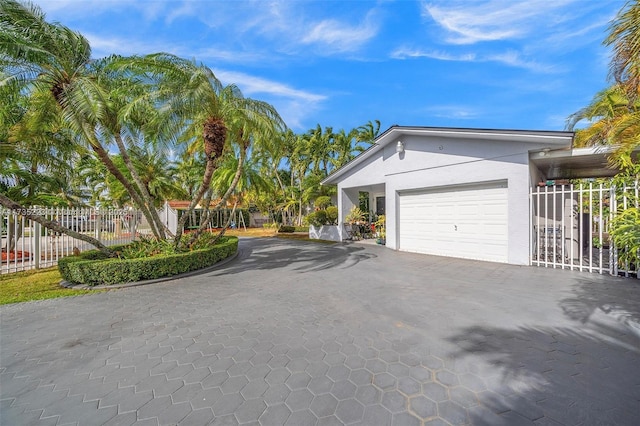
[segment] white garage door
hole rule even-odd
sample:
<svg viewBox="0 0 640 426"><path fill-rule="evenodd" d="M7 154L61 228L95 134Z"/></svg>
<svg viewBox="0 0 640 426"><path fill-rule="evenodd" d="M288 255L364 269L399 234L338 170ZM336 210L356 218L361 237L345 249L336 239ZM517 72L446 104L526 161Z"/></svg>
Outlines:
<svg viewBox="0 0 640 426"><path fill-rule="evenodd" d="M401 193L399 197L399 250L446 256L502 262L508 262L508 224L507 187L506 183L497 184L445 188L415 192Z"/></svg>

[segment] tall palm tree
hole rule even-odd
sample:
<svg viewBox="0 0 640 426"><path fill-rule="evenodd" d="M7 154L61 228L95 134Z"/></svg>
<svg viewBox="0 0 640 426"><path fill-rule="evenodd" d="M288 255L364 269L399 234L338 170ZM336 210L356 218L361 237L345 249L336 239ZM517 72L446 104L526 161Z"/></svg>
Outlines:
<svg viewBox="0 0 640 426"><path fill-rule="evenodd" d="M363 143L366 145L371 145L379 135L380 131L381 122L378 120L370 121L365 124L357 128L356 143L357 141L356 147L360 147L359 143ZM361 150L362 149L354 148L357 150Z"/></svg>
<svg viewBox="0 0 640 426"><path fill-rule="evenodd" d="M640 98L632 100L627 96L628 92L622 85L617 84L596 94L589 105L573 114L567 119L567 128L572 131L579 122L586 120L591 123L587 128L577 130L574 145L578 147L605 145L613 145L617 148L610 157L610 161L614 166L627 169L633 165L631 153L640 143Z"/></svg>
<svg viewBox="0 0 640 426"><path fill-rule="evenodd" d="M286 127L275 109L267 103L243 97L241 91L234 85L223 86L208 67L170 54L160 53L137 58L123 63L121 67L142 72L156 79L158 85L150 95L154 101L166 106L164 110L165 114L159 122L159 133L167 131L162 128L183 129L181 138L195 149L202 147L206 162L201 184L185 213L179 221L175 239L175 246L180 245L181 237L187 218L209 189L212 177L222 155L229 142L229 133L240 143L251 143L253 132L259 129L263 132L274 134Z"/></svg>
<svg viewBox="0 0 640 426"><path fill-rule="evenodd" d="M638 96L640 79L640 1L630 1L621 9L609 28L609 34L604 41L605 45L613 47L613 55L610 65L610 72L615 81L614 85L597 94L589 105L569 117L567 121L567 128L572 131L580 121L585 119L590 121L589 127L576 131L576 144L584 146L603 144L617 146L616 150L610 157L610 163L623 169L628 173L635 173L636 163L632 153L640 146L640 104Z"/></svg>
<svg viewBox="0 0 640 426"><path fill-rule="evenodd" d="M357 142L358 132L355 128L348 133L347 134L343 128L339 132L334 135L333 144L333 150L335 154L332 159L332 163L334 167L338 168L344 165L353 159L358 151L354 145L354 138Z"/></svg>
<svg viewBox="0 0 640 426"><path fill-rule="evenodd" d="M5 77L2 85L15 86L29 92L36 115L41 123L49 123L52 117L51 109L38 107L53 102L57 105L56 115L60 115L65 125L82 138L107 167L123 184L142 209L149 222L154 223L148 209L144 209L145 203L133 186L111 161L108 152L99 140L98 127L109 104L108 93L97 78L91 66L91 50L87 39L80 34L62 25L47 23L40 8L31 4L23 4L13 0L0 0L0 59ZM67 230L58 226L56 231L63 232L90 243L106 252L111 251L95 239L76 233L72 234ZM7 207L19 204L3 196L0 200ZM54 223L34 216L30 218L49 227Z"/></svg>
<svg viewBox="0 0 640 426"><path fill-rule="evenodd" d="M610 66L610 71L616 82L621 84L626 90L629 97L633 99L637 97L640 84L640 2L636 1L628 1L620 11L612 22L609 29L609 34L605 40L604 44L613 48L613 55Z"/></svg>

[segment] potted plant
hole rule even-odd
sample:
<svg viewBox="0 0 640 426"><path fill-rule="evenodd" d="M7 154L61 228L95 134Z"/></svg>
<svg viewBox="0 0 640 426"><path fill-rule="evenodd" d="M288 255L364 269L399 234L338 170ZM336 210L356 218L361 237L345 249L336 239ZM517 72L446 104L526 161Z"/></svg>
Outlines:
<svg viewBox="0 0 640 426"><path fill-rule="evenodd" d="M375 224L377 236L376 242L383 245L386 244L386 219L385 215L379 215Z"/></svg>
<svg viewBox="0 0 640 426"><path fill-rule="evenodd" d="M364 222L365 214L358 206L353 206L349 213L347 214L345 218L345 222L351 224L358 224L358 225L362 222Z"/></svg>

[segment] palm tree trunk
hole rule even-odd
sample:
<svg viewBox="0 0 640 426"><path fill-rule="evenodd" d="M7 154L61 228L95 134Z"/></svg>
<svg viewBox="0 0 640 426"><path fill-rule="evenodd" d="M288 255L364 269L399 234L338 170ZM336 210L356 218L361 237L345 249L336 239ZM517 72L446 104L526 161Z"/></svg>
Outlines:
<svg viewBox="0 0 640 426"><path fill-rule="evenodd" d="M223 205L234 191L242 175L246 153L246 148L241 148L239 156L238 165L233 181L221 199L214 208L214 210ZM205 221L203 221L197 230L192 235L187 246L191 246L199 236L208 226L212 216L208 216ZM233 213L231 214L222 229L221 234L224 234L230 222ZM233 210L235 213L235 204Z"/></svg>
<svg viewBox="0 0 640 426"><path fill-rule="evenodd" d="M132 163L129 155L120 135L116 133L115 136L116 143L120 151L121 156L127 168L130 172L134 181L140 190L140 194L150 215L153 220L153 225L157 230L158 237L163 240L166 239L165 229L164 225L159 217L158 213L153 204L153 201L148 191L147 187L143 182Z"/></svg>
<svg viewBox="0 0 640 426"><path fill-rule="evenodd" d="M218 235L216 236L212 242L212 244L214 244L222 237L223 237L235 213L237 205L237 200L234 204L232 211L222 229Z"/></svg>
<svg viewBox="0 0 640 426"><path fill-rule="evenodd" d="M36 214L29 213L29 209L14 201L0 193L0 204L6 208L11 210L24 212L22 216L41 224L43 226L56 232L68 235L73 238L86 242L94 246L104 253L111 257L115 253L109 248L96 239L69 229L60 225L56 222Z"/></svg>
<svg viewBox="0 0 640 426"><path fill-rule="evenodd" d="M158 231L156 228L148 208L145 204L140 195L131 184L130 182L115 165L111 159L108 153L98 141L92 141L91 146L98 157L103 163L111 174L124 186L134 201L140 208L143 214L147 220L156 239L160 239Z"/></svg>
<svg viewBox="0 0 640 426"><path fill-rule="evenodd" d="M203 177L203 181L196 195L192 200L190 204L178 222L176 233L174 239L174 246L179 248L184 226L188 217L193 211L195 207L200 201L210 186L211 180L216 167L215 166L215 159L207 158L204 176Z"/></svg>
<svg viewBox="0 0 640 426"><path fill-rule="evenodd" d="M210 188L207 192L204 198L204 203L203 201L204 208L203 213L200 218L200 223L197 225L199 226L208 221L210 222L209 218L211 214L211 210L210 208L211 202L213 195L213 190Z"/></svg>

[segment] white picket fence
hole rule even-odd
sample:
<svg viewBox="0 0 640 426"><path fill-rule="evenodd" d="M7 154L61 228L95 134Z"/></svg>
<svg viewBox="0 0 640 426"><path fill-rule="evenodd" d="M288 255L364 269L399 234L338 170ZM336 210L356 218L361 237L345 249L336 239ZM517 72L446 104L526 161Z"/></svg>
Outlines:
<svg viewBox="0 0 640 426"><path fill-rule="evenodd" d="M548 186L532 188L530 200L532 223L531 230L531 264L537 266L585 271L611 275L638 276L638 265L622 264L618 259L618 252L626 248L615 247L609 237L611 219L617 214L630 207L638 207L639 184L616 187L611 184L593 182L588 184Z"/></svg>
<svg viewBox="0 0 640 426"><path fill-rule="evenodd" d="M67 235L55 233L39 224L24 217L27 211L0 209L0 243L2 258L0 265L0 274L10 273L32 269L44 268L56 265L58 260L62 257L73 254L74 250L84 251L95 248L83 241L72 238ZM95 238L107 245L116 245L131 242L138 235L151 232L144 224L140 211L128 209L54 208L29 207L28 212L43 216L75 231Z"/></svg>

